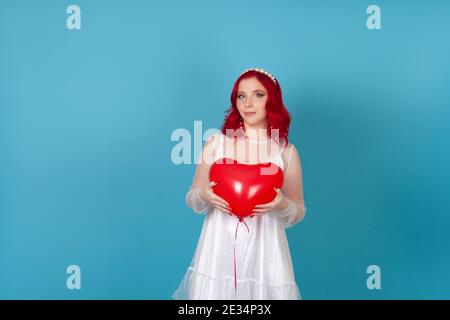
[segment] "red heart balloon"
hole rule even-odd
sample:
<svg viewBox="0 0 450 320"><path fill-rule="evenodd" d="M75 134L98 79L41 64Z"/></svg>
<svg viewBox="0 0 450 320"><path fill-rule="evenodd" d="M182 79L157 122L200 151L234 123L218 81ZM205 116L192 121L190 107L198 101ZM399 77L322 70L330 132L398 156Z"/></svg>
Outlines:
<svg viewBox="0 0 450 320"><path fill-rule="evenodd" d="M274 163L270 162L255 164L250 164L240 163L233 159L229 158L219 158L211 166L209 174L210 181L214 181L217 183L213 188L214 193L226 200L229 204L231 208L231 212L242 219L243 218L251 215L255 205L271 202L276 196L276 192L273 187L281 188L283 183L284 175L282 169Z"/></svg>

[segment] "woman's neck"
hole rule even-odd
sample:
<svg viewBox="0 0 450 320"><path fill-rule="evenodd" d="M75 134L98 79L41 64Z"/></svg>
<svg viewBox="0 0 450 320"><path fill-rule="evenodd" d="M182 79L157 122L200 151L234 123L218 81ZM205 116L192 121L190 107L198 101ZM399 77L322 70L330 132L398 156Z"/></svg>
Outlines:
<svg viewBox="0 0 450 320"><path fill-rule="evenodd" d="M263 141L268 140L267 128L258 128L245 126L245 137L250 140L257 141Z"/></svg>

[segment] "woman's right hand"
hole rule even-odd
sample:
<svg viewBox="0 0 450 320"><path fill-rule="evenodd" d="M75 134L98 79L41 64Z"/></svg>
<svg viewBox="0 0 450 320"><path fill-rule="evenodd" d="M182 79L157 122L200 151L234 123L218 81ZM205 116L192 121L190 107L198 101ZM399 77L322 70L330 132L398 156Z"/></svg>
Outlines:
<svg viewBox="0 0 450 320"><path fill-rule="evenodd" d="M230 210L229 203L222 198L214 193L213 188L217 183L215 181L211 181L207 186L200 189L199 194L200 198L204 201L208 203L217 208L226 212L230 215L233 215Z"/></svg>

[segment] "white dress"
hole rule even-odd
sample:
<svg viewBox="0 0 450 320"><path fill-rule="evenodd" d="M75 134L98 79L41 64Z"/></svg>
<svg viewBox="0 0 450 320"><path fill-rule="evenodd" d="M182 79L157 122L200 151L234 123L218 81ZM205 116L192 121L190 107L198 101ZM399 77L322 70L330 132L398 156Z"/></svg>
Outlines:
<svg viewBox="0 0 450 320"><path fill-rule="evenodd" d="M219 209L214 208L206 214L197 246L191 262L179 286L172 295L173 299L194 300L205 299L224 300L242 299L249 300L297 300L302 299L295 279L289 246L284 226L274 212L245 219L248 228L235 217L230 215ZM284 171L284 164L281 153L270 160L277 165ZM213 160L216 160L223 157L223 149L219 147Z"/></svg>

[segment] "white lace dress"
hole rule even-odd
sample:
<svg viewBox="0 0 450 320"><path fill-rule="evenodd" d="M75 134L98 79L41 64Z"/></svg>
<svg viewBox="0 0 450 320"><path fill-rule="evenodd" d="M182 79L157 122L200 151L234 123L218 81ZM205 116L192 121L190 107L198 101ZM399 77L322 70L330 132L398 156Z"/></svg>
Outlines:
<svg viewBox="0 0 450 320"><path fill-rule="evenodd" d="M212 208L206 212L199 240L192 260L179 286L171 297L175 299L193 300L204 299L214 299L221 300L244 299L249 300L266 299L299 300L301 296L295 279L289 246L285 231L286 225L277 215L281 211L273 211L264 215L245 219L248 228L236 218L217 208ZM281 151L277 156L270 160L284 170L284 165ZM224 157L223 144L221 143L216 151L214 160ZM225 137L221 135L221 142ZM303 207L304 214L307 207ZM291 205L288 209L292 209Z"/></svg>

